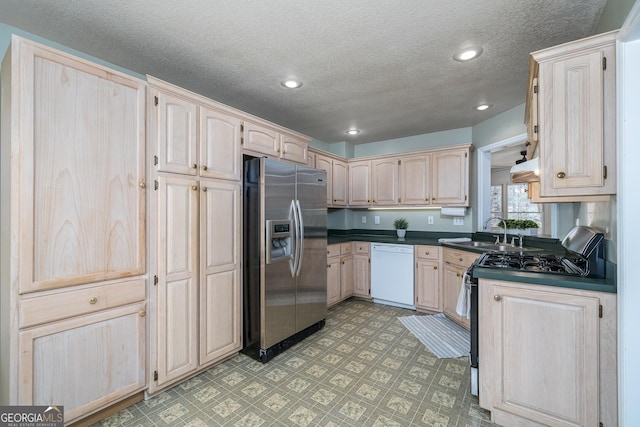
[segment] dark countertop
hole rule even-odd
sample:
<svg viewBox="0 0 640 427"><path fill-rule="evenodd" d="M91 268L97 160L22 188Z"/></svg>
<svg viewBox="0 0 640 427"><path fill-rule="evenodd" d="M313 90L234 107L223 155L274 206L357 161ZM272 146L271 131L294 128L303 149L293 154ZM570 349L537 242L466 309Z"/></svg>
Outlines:
<svg viewBox="0 0 640 427"><path fill-rule="evenodd" d="M484 241L493 242L495 233L487 233L413 232L408 231L405 239L400 239L396 236L395 231L378 231L357 229L355 230L329 230L328 237L328 244L335 244L354 241L397 244L418 245L430 245L441 246L476 253L483 253L487 251L480 248L459 246L452 243L440 243L437 239L468 237L475 241ZM617 293L616 274L616 264L607 263L607 279L595 279L541 273L477 267L474 268L474 277L486 279L500 280L550 286L554 286L602 292ZM566 252L560 243L558 239L541 238L532 236L525 236L525 246L540 248L545 253L552 253L561 254Z"/></svg>

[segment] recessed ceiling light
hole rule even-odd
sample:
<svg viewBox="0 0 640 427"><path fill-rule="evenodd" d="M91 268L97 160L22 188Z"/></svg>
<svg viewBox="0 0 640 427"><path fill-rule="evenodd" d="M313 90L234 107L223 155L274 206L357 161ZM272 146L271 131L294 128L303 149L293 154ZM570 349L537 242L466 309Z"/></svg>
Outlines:
<svg viewBox="0 0 640 427"><path fill-rule="evenodd" d="M471 48L467 48L455 54L453 57L456 61L464 62L478 57L483 52L482 48L478 47L475 47Z"/></svg>
<svg viewBox="0 0 640 427"><path fill-rule="evenodd" d="M360 133L360 130L353 128L346 131L346 133L350 135L356 135Z"/></svg>
<svg viewBox="0 0 640 427"><path fill-rule="evenodd" d="M299 88L303 85L300 81L292 79L290 79L281 82L282 86L283 86L290 89L295 89Z"/></svg>
<svg viewBox="0 0 640 427"><path fill-rule="evenodd" d="M492 104L481 104L475 107L475 109L479 111L483 111L488 109L492 107Z"/></svg>

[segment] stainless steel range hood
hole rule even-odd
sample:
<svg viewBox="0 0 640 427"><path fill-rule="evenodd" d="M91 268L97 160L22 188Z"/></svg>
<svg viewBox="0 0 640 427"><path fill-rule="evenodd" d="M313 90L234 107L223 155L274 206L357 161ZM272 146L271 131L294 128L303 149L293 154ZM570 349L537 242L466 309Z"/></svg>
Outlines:
<svg viewBox="0 0 640 427"><path fill-rule="evenodd" d="M511 179L512 183L523 183L534 182L539 181L539 156L532 159L521 163L514 166L510 169Z"/></svg>

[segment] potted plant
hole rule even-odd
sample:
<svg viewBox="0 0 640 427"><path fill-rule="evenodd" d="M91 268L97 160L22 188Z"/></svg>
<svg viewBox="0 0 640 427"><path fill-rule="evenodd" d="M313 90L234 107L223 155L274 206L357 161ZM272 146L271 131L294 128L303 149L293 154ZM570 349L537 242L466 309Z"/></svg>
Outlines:
<svg viewBox="0 0 640 427"><path fill-rule="evenodd" d="M404 218L399 218L395 220L394 219L393 225L396 230L398 238L404 238L409 224L407 220Z"/></svg>
<svg viewBox="0 0 640 427"><path fill-rule="evenodd" d="M507 219L499 222L498 226L504 229L506 225L507 233L512 234L537 235L539 225L535 221L531 220L521 220Z"/></svg>

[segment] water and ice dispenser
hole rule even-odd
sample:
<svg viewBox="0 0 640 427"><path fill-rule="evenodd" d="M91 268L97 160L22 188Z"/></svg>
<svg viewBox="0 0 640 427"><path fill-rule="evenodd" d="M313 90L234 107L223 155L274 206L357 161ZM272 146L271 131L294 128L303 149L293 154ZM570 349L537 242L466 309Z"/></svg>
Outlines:
<svg viewBox="0 0 640 427"><path fill-rule="evenodd" d="M293 242L292 233L292 220L268 220L266 223L266 264L270 264L274 262L289 260L292 258L292 246Z"/></svg>

